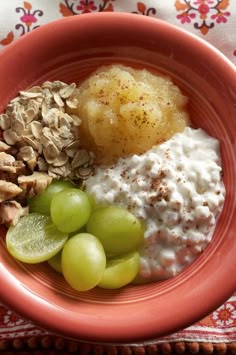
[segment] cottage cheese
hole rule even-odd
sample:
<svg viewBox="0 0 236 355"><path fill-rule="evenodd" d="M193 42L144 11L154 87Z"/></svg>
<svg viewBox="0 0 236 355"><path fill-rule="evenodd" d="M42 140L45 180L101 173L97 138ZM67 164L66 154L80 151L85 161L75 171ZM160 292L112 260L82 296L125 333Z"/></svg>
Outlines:
<svg viewBox="0 0 236 355"><path fill-rule="evenodd" d="M221 176L222 172L220 155L219 142L205 133L202 129L194 129L187 127L182 133L178 133L169 140L159 146L155 146L140 156L134 155L119 159L116 165L109 168L97 167L94 176L89 177L86 183L86 191L93 196L99 203L112 204L128 208L134 214L145 222L146 227L144 244L140 251L141 259L139 275L143 278L150 280L159 280L173 277L194 260L205 248L211 240L217 219L223 207L225 191Z"/></svg>

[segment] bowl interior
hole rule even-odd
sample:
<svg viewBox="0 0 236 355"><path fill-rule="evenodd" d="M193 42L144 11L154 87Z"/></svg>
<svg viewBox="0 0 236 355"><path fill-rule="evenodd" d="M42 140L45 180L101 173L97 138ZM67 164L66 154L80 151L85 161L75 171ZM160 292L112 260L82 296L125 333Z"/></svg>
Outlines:
<svg viewBox="0 0 236 355"><path fill-rule="evenodd" d="M190 35L163 22L134 15L122 14L92 14L61 20L45 26L20 39L0 55L0 110L3 111L7 103L21 90L47 80L58 80L78 83L101 64L121 63L169 75L189 98L189 109L193 126L203 128L210 134L220 140L225 183L227 194L224 209L218 222L212 242L198 259L178 276L172 279L158 283L127 287L119 291L108 291L96 289L85 293L75 292L66 284L61 276L53 272L46 264L30 265L19 263L11 258L6 251L4 240L4 230L1 228L0 251L0 276L3 300L20 313L42 326L67 336L91 341L108 342L137 342L161 336L191 324L217 307L235 290L236 282L229 275L233 274L236 266L235 255L236 251L235 232L236 225L235 196L236 165L235 160L236 114L236 75L234 69L222 55L205 43ZM211 291L217 288L217 292Z"/></svg>

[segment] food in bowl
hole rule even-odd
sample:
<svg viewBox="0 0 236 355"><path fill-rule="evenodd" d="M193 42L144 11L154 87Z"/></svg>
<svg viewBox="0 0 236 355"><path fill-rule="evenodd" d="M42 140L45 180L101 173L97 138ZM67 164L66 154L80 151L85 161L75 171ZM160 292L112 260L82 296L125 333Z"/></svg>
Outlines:
<svg viewBox="0 0 236 355"><path fill-rule="evenodd" d="M45 83L41 86L30 88L11 101L0 120L3 136L4 157L8 160L3 169L8 190L14 186L16 191L6 195L6 203L2 198L2 208L9 209L9 203L20 208L14 219L6 218L3 222L17 225L7 232L7 247L16 258L19 253L13 248L27 244L22 237L22 226L27 225L27 216L18 221L27 211L27 198L31 207L30 212L49 213L55 226L63 233L77 233L68 240L68 236L62 235L61 269L65 278L72 287L80 291L86 291L96 286L107 288L119 288L135 280L142 282L167 279L175 276L199 256L211 240L218 216L222 210L225 196L222 173L219 142L202 130L189 127L189 116L187 110L187 99L168 77L153 74L148 71L117 65L100 68L76 88L75 84L68 85L58 81ZM48 193L52 179L63 177L79 183L83 179L82 188L85 192L66 186L52 194ZM58 252L58 242L46 253L40 261L48 260ZM84 263L77 262L76 248L79 254L83 249ZM48 237L48 224L39 229ZM90 277L96 270L100 270L94 280ZM26 250L38 251L29 244ZM21 235L21 243L16 243L17 235ZM41 216L34 215L35 220L39 221ZM87 233L79 231L83 226ZM20 260L27 261L23 254ZM130 275L124 279L125 274Z"/></svg>
<svg viewBox="0 0 236 355"><path fill-rule="evenodd" d="M13 259L6 249L5 240L5 228L1 228L0 278L1 284L1 300L13 310L42 327L67 337L86 341L118 344L149 343L160 337L184 328L201 319L218 307L234 292L236 284L233 276L236 265L235 255L236 251L235 235L236 219L235 181L236 177L235 162L235 69L225 57L201 39L167 23L150 17L121 13L96 13L79 16L71 16L43 26L22 37L0 53L0 87L1 97L0 108L2 113L11 98L15 97L20 90L41 84L47 80L53 81L58 80L67 83L79 83L99 66L116 62L169 75L173 80L189 98L188 107L193 127L200 127L220 141L226 196L223 210L218 221L212 241L200 256L177 276L163 281L125 287L118 291L101 289L97 287L87 292L78 292L69 287L60 275L56 273L45 263L32 265L19 262Z"/></svg>
<svg viewBox="0 0 236 355"><path fill-rule="evenodd" d="M74 111L82 120L80 127L82 144L95 153L97 161L101 164L110 164L114 162L119 158L132 154L138 154L143 153L149 149L154 145L159 144L170 138L177 132L181 132L188 123L189 117L186 106L187 102L187 97L183 95L177 85L174 85L172 81L169 77L160 74L156 75L144 69L136 69L122 65L113 65L101 67L79 86L76 96L78 100L78 106Z"/></svg>
<svg viewBox="0 0 236 355"><path fill-rule="evenodd" d="M187 127L183 132L175 134L171 139L159 145L155 145L149 150L141 155L132 155L126 158L122 158L110 168L96 167L94 174L84 182L86 191L101 205L116 205L129 209L136 217L145 222L144 244L140 249L140 266L139 275L141 280L163 280L174 276L199 256L211 240L218 217L222 210L225 197L225 189L222 180L222 173L219 142L200 129L194 129Z"/></svg>

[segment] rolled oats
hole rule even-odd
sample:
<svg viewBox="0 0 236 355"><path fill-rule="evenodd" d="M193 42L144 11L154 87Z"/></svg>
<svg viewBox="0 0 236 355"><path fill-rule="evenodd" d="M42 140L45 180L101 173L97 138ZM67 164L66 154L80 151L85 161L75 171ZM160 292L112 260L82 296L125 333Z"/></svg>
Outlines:
<svg viewBox="0 0 236 355"><path fill-rule="evenodd" d="M11 124L11 128L19 137L22 134L25 128L25 123L21 115L18 115L14 120L12 120Z"/></svg>
<svg viewBox="0 0 236 355"><path fill-rule="evenodd" d="M43 97L43 96L42 92L32 91L30 89L26 91L20 91L20 95L23 97L27 98L28 99L38 98L39 97Z"/></svg>
<svg viewBox="0 0 236 355"><path fill-rule="evenodd" d="M49 142L45 148L43 150L43 154L45 159L48 164L53 164L59 155L60 153L59 149L56 146L53 142L49 141Z"/></svg>
<svg viewBox="0 0 236 355"><path fill-rule="evenodd" d="M21 147L18 154L17 155L17 159L20 160L20 159L24 161L27 161L33 159L36 155L36 153L34 149L30 146L23 146L25 147Z"/></svg>
<svg viewBox="0 0 236 355"><path fill-rule="evenodd" d="M67 145L65 150L68 157L73 158L74 158L75 155L78 150L79 150L80 146L80 141L78 140L76 140L71 143Z"/></svg>
<svg viewBox="0 0 236 355"><path fill-rule="evenodd" d="M30 121L29 128L30 130L35 139L40 140L42 135L42 131L43 129L42 124L38 121L32 121L31 123Z"/></svg>
<svg viewBox="0 0 236 355"><path fill-rule="evenodd" d="M11 146L10 146L4 142L2 141L0 141L0 152L8 152L10 150Z"/></svg>
<svg viewBox="0 0 236 355"><path fill-rule="evenodd" d="M90 159L90 155L89 154L86 150L82 149L76 152L73 158L71 165L73 170L79 167L89 163Z"/></svg>
<svg viewBox="0 0 236 355"><path fill-rule="evenodd" d="M34 149L37 151L40 149L41 144L38 140L37 142L32 135L23 135L22 138L25 143L25 144L29 145Z"/></svg>
<svg viewBox="0 0 236 355"><path fill-rule="evenodd" d="M17 204L20 202L24 210L25 199L40 193L51 183L52 179L66 178L77 181L80 179L85 179L92 174L95 155L83 149L80 144L78 127L81 123L81 119L77 115L69 113L78 107L78 101L75 96L76 92L76 83L68 85L59 81L52 82L48 81L39 86L35 86L27 90L20 91L19 95L10 102L7 107L5 113L0 115L0 127L2 130L3 141L0 141L0 178L5 180L0 180L0 202L14 198L16 199L12 205L2 206L7 213L17 213L18 216L22 212ZM11 218L12 221L16 221L16 218Z"/></svg>
<svg viewBox="0 0 236 355"><path fill-rule="evenodd" d="M61 152L56 158L53 164L54 167L59 167L63 166L68 162L69 158L65 152Z"/></svg>
<svg viewBox="0 0 236 355"><path fill-rule="evenodd" d="M15 131L14 131L10 128L3 131L3 137L6 143L10 145L15 145L20 139L20 138Z"/></svg>
<svg viewBox="0 0 236 355"><path fill-rule="evenodd" d="M54 100L59 107L64 107L64 102L61 98L58 92L55 92L53 95Z"/></svg>
<svg viewBox="0 0 236 355"><path fill-rule="evenodd" d="M59 91L59 95L64 99L69 99L67 98L71 97L74 92L76 88L76 84L74 83L71 84L67 86L62 87Z"/></svg>
<svg viewBox="0 0 236 355"><path fill-rule="evenodd" d="M11 120L9 120L9 118L7 114L1 114L0 117L0 126L2 130L6 130L10 128L11 124Z"/></svg>
<svg viewBox="0 0 236 355"><path fill-rule="evenodd" d="M75 98L70 98L66 100L66 105L71 109L76 109L78 107L78 103L79 103L77 99Z"/></svg>
<svg viewBox="0 0 236 355"><path fill-rule="evenodd" d="M24 112L25 116L25 123L27 124L33 121L36 117L38 113L34 108L29 108Z"/></svg>

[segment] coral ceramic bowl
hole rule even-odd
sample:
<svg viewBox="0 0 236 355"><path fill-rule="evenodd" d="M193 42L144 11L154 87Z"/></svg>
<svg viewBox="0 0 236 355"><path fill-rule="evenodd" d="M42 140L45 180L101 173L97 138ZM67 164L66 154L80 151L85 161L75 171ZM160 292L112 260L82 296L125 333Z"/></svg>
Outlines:
<svg viewBox="0 0 236 355"><path fill-rule="evenodd" d="M68 337L88 341L107 343L136 343L150 340L188 326L205 316L223 303L236 290L236 237L236 199L235 192L236 168L236 72L234 67L222 54L205 42L187 33L164 22L138 15L115 13L99 13L66 18L46 25L19 39L0 54L0 108L2 112L8 102L21 90L46 80L79 81L101 64L119 62L139 67L149 68L169 74L172 78L190 98L189 108L193 124L204 129L210 134L220 139L225 183L227 194L223 212L219 220L211 243L197 260L176 277L166 281L138 286L130 286L117 291L94 290L84 293L73 291L64 281L61 276L50 270L47 264L28 265L17 262L6 252L3 229L0 244L0 270L1 298L3 302L26 318L45 328Z"/></svg>

